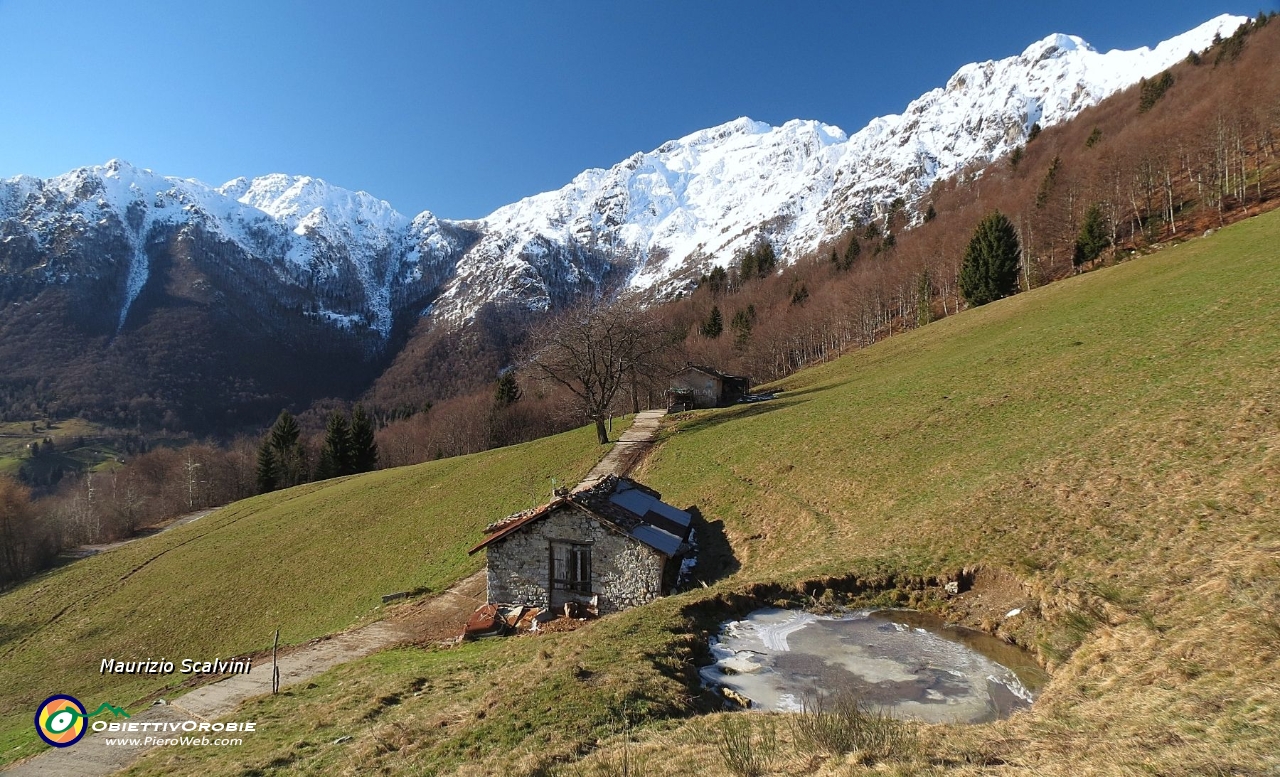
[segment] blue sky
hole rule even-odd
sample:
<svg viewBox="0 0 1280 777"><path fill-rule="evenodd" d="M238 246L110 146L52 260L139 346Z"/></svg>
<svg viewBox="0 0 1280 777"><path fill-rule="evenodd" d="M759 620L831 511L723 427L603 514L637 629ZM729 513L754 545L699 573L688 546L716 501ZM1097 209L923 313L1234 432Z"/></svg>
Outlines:
<svg viewBox="0 0 1280 777"><path fill-rule="evenodd" d="M897 111L967 62L1010 56L1053 31L1080 35L1101 50L1151 45L1225 12L1251 15L1278 7L1276 0L1077 2L790 2L679 0L646 3L470 0L463 2L330 2L326 0L186 2L0 0L0 178L25 173L47 177L116 157L165 173L219 184L237 176L282 172L317 176L344 187L369 191L408 215L427 209L447 218L476 218L520 197L559 187L586 167L607 166L675 137L745 115L777 125L791 118L815 118L854 132L874 116Z"/></svg>

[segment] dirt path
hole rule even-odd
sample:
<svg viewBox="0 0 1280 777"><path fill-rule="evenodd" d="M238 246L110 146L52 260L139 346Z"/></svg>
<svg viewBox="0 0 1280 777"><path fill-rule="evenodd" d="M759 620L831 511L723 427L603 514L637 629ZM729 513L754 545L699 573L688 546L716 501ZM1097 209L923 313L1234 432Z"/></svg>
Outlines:
<svg viewBox="0 0 1280 777"><path fill-rule="evenodd" d="M291 649L278 659L282 687L302 682L336 666L398 644L441 640L460 634L469 616L485 598L485 574L479 571L442 593L424 601L401 606L387 619ZM271 661L258 659L248 675L237 675L196 689L167 704L157 704L132 714L129 723L206 722L229 715L245 700L271 692ZM33 777L37 775L56 775L60 777L101 777L128 767L152 746L107 744L107 733L92 733L70 748L48 751L1 772L12 777ZM154 732L125 735L142 738Z"/></svg>
<svg viewBox="0 0 1280 777"><path fill-rule="evenodd" d="M133 536L127 539L111 543L79 546L65 551L62 556L72 559L83 559L107 551L112 550L148 537L154 536L205 517L221 508L211 508L182 516L159 528L148 527L140 530Z"/></svg>
<svg viewBox="0 0 1280 777"><path fill-rule="evenodd" d="M278 660L282 687L302 682L334 667L398 644L444 641L460 634L469 616L486 600L486 577L482 569L435 597L397 607L385 620L288 649ZM133 714L128 722L139 723L197 722L212 721L232 713L244 700L270 693L272 668L269 659L257 659L248 675L237 675L198 688L166 704L158 704ZM73 747L50 750L1 772L12 777L55 775L59 777L102 777L130 766L152 746L107 744L107 733L91 733ZM582 484L595 482L609 474L624 475L634 467L653 443L666 410L642 411L604 459L588 473ZM212 510L185 517L165 528L199 519ZM99 547L98 553L130 541ZM153 733L130 734L142 738Z"/></svg>

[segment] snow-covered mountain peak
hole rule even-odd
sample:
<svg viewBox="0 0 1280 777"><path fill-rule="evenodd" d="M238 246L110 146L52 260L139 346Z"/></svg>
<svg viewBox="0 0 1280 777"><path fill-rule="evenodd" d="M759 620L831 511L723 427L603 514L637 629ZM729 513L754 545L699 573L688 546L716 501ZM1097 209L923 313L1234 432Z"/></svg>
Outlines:
<svg viewBox="0 0 1280 777"><path fill-rule="evenodd" d="M741 136L758 135L766 133L773 129L768 123L754 120L744 116L716 126L695 131L669 143L675 146L694 147L717 143L733 136ZM662 150L661 146L658 151Z"/></svg>
<svg viewBox="0 0 1280 777"><path fill-rule="evenodd" d="M634 153L611 167L586 169L562 187L502 207L480 220L450 223L426 211L409 219L375 196L334 186L319 178L279 174L235 179L215 189L191 179L166 178L118 159L45 181L20 177L0 182L0 225L17 216L37 239L65 223L68 234L100 232L128 250L120 326L149 274L148 252L175 234L194 235L261 263L247 275L270 277L314 295L306 314L347 329L389 334L398 315L418 315L428 299L440 321L465 321L488 303L544 310L616 288L620 282L659 293L683 288L712 266L729 266L745 249L766 240L786 262L880 215L899 196L911 203L926 195L932 183L972 164L986 163L1025 143L1031 126L1059 124L1106 97L1162 71L1236 30L1246 17L1223 15L1155 46L1101 53L1077 36L1055 33L1035 42L1015 56L963 65L943 84L907 104L900 113L876 117L852 134L820 121L793 119L777 127L744 116L667 141L651 151Z"/></svg>
<svg viewBox="0 0 1280 777"><path fill-rule="evenodd" d="M1024 142L1033 123L1046 127L1065 121L1113 93L1174 65L1190 51L1207 49L1216 35L1229 36L1246 18L1224 15L1152 48L1100 53L1079 36L1055 33L1031 44L1018 56L964 65L942 86L914 100L899 114L877 117L851 136L836 126L794 119L777 128L745 116L668 141L649 152L634 154L611 168L586 170L561 189L529 197L493 212L482 222L486 237L479 243L479 255L517 271L544 256L549 247L603 249L611 259L632 262L632 287L675 289L711 265L727 266L745 247L767 239L783 257L794 257L874 216L899 195L911 201L923 195L934 180L954 174L967 164L991 161Z"/></svg>
<svg viewBox="0 0 1280 777"><path fill-rule="evenodd" d="M160 176L147 169L136 167L124 160L112 159L105 164L78 168L44 183L43 189L47 194L57 193L65 204L78 207L83 213L86 207L107 208L122 213L130 204L181 184L179 179Z"/></svg>
<svg viewBox="0 0 1280 777"><path fill-rule="evenodd" d="M610 262L628 262L636 268L633 285L646 286L663 283L684 270L694 270L689 257L728 257L758 238L756 226L784 214L797 215L815 210L820 192L809 185L837 162L848 138L840 128L810 120L792 120L778 127L744 117L664 143L651 152L634 154L612 168L586 170L560 190L536 195L496 210L482 222L487 235L478 246L479 255L521 271L520 256L546 252L546 246L577 246L605 254ZM439 308L443 314L465 316L466 310L453 310L446 303ZM747 229L733 229L735 223L750 225Z"/></svg>
<svg viewBox="0 0 1280 777"><path fill-rule="evenodd" d="M1022 52L1021 58L1033 62L1038 62L1045 59L1078 50L1095 51L1092 46L1078 36L1054 33L1032 44Z"/></svg>
<svg viewBox="0 0 1280 777"><path fill-rule="evenodd" d="M329 184L322 179L305 176L293 176L282 174L272 174L252 179L238 178L218 188L219 193L262 211L272 218L295 229L306 219L313 221L317 219L386 231L404 229L410 220L399 213L387 202L362 191L352 191Z"/></svg>

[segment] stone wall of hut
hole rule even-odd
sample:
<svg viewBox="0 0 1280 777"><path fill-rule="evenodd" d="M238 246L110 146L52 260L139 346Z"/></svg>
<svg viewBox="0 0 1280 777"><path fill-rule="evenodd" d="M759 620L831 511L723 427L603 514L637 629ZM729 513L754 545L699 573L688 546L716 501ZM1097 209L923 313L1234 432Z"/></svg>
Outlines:
<svg viewBox="0 0 1280 777"><path fill-rule="evenodd" d="M544 608L552 605L551 576L551 542L558 541L591 545L591 594L575 594L560 592L557 602L570 598L586 602L592 594L597 594L599 611L601 615L649 602L661 596L666 557L643 543L612 530L578 508L567 505L486 547L488 600L495 603L516 604Z"/></svg>

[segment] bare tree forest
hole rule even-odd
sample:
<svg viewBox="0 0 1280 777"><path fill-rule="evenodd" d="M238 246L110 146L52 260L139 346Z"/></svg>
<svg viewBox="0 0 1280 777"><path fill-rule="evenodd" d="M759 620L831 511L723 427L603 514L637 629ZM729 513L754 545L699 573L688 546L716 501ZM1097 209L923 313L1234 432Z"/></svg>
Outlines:
<svg viewBox="0 0 1280 777"><path fill-rule="evenodd" d="M1156 77L1112 97L1063 125L1047 129L1009 156L939 183L909 211L896 201L874 221L848 225L843 236L762 279L748 256L730 269L709 272L695 293L662 308L663 316L687 333L684 345L689 358L769 381L960 311L966 306L958 282L964 249L980 220L996 209L1010 216L1021 244L1020 289L1025 290L1183 240L1273 207L1280 196L1277 143L1280 126L1280 23L1262 15L1235 34Z"/></svg>

